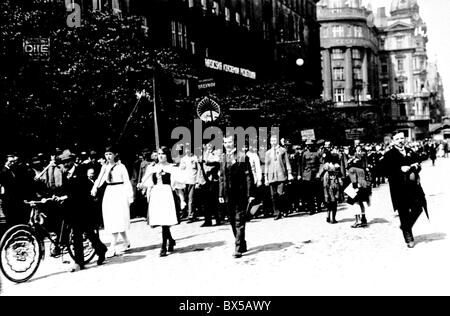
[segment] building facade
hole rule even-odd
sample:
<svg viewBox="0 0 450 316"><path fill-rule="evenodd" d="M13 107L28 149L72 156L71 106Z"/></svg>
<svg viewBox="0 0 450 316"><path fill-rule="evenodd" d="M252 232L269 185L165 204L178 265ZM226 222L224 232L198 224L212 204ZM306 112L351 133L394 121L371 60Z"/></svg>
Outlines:
<svg viewBox="0 0 450 316"><path fill-rule="evenodd" d="M317 21L316 10L317 0L293 0L289 1L271 0L154 0L150 1L130 0L66 0L70 1L82 1L84 10L111 10L119 15L137 15L142 17L152 43L157 47L174 47L184 51L194 57L200 66L215 70L219 81L230 83L240 83L244 80L269 80L279 78L289 79L297 82L300 95L319 96L321 92L320 53L320 26ZM296 65L298 58L305 62L302 67ZM223 79L224 72L227 76L227 80Z"/></svg>
<svg viewBox="0 0 450 316"><path fill-rule="evenodd" d="M427 28L420 16L419 7L416 0L393 0L391 4L390 17L387 16L385 8L379 8L376 17L376 24L380 31L380 87L384 101L384 112L389 121L391 129L402 130L410 140L419 140L428 137L429 131L431 94L427 85L427 68L428 62L426 46L427 40Z"/></svg>
<svg viewBox="0 0 450 316"><path fill-rule="evenodd" d="M325 100L332 100L337 108L350 110L365 107L376 107L379 94L378 75L378 32L373 23L374 18L370 7L364 6L361 0L321 0L318 4L318 20L321 24L321 50L322 58L323 96Z"/></svg>

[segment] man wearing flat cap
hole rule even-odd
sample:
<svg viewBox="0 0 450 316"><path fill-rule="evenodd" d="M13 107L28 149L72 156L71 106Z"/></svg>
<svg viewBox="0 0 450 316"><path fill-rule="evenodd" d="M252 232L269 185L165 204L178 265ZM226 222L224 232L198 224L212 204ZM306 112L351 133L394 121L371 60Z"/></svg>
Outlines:
<svg viewBox="0 0 450 316"><path fill-rule="evenodd" d="M394 210L398 211L401 224L401 229L408 248L412 248L415 246L412 228L424 209L428 217L427 204L425 195L420 183L419 174L421 170L420 161L418 155L411 149L405 146L405 138L404 133L395 133L393 140L393 146L384 156L384 165L386 174L389 180L390 191Z"/></svg>
<svg viewBox="0 0 450 316"><path fill-rule="evenodd" d="M107 247L100 241L99 237L94 228L96 220L90 193L92 185L82 168L75 164L75 155L70 152L70 150L65 150L58 158L64 166L63 183L61 190L67 199L64 205L66 218L70 223L73 228L74 240L75 264L71 271L74 272L84 268L83 233L86 233L88 239L90 240L95 251L98 256L98 266L104 263Z"/></svg>

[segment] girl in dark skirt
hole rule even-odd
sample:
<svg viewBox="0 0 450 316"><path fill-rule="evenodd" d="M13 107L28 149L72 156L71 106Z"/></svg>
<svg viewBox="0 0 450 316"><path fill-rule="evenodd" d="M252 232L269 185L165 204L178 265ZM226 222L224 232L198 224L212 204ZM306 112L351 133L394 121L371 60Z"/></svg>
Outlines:
<svg viewBox="0 0 450 316"><path fill-rule="evenodd" d="M353 206L355 213L355 223L350 227L355 228L365 227L368 225L366 217L366 211L370 204L370 199L372 194L371 185L368 174L367 163L367 157L360 146L358 146L354 157L349 160L348 168L348 173L352 186L357 192L356 196L352 198L348 198L347 202Z"/></svg>

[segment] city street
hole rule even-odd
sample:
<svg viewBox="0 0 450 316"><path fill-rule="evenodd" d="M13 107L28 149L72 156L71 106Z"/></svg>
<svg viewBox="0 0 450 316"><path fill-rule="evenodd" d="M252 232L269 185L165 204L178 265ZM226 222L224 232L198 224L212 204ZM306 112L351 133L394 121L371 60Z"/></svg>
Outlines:
<svg viewBox="0 0 450 316"><path fill-rule="evenodd" d="M422 184L427 196L430 212L430 221L422 214L414 229L417 244L414 249L407 249L399 225L399 219L393 214L388 184L374 190L372 206L367 213L370 224L368 228L352 229L353 215L347 204L340 206L337 218L339 223L335 225L326 224L326 213L313 215L297 214L276 222L272 218L252 220L247 227L248 254L239 259L233 258L234 240L229 225L201 228L202 221L191 224L184 223L172 228L172 234L177 241L176 252L164 258L159 258L160 238L160 229L152 229L142 221L133 222L131 230L131 250L122 256L108 259L104 265L99 267L93 262L86 270L75 273L67 272L70 266L47 256L34 277L25 284L13 284L2 277L4 295L186 295L190 296L243 295L407 295L450 295L450 265L450 182L447 177L450 173L450 159L439 159L433 168L430 162L423 163ZM109 243L109 237L102 234L102 241Z"/></svg>

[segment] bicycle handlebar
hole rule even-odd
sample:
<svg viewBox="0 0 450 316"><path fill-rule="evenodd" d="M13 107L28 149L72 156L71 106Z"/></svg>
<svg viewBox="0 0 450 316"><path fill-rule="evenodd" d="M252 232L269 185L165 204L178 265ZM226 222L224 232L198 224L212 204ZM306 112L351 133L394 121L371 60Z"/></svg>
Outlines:
<svg viewBox="0 0 450 316"><path fill-rule="evenodd" d="M54 196L51 198L45 198L39 201L24 201L24 203L31 206L36 205L41 205L46 203L50 201L63 201L67 199L69 197L65 196L66 197L60 197Z"/></svg>

